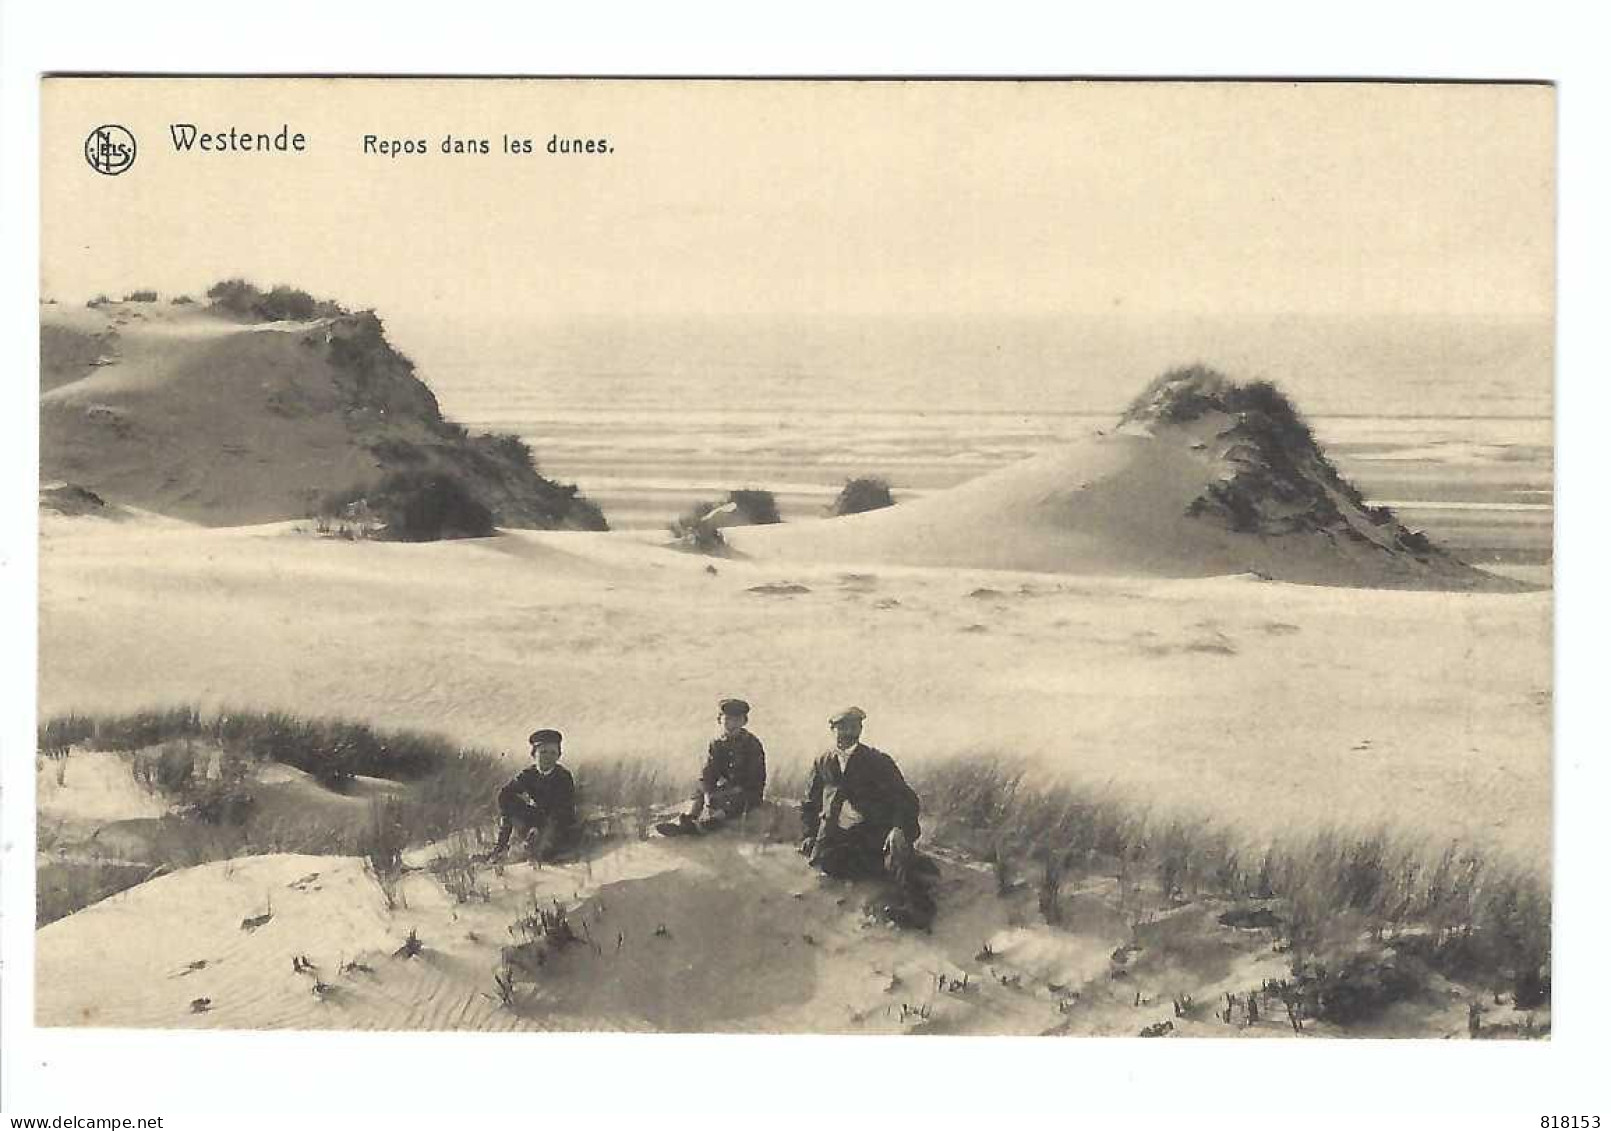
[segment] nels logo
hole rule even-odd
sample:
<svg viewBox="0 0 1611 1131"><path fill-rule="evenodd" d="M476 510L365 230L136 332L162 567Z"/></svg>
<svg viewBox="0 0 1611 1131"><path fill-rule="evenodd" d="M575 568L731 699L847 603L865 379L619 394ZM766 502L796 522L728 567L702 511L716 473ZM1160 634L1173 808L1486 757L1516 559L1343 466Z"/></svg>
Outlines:
<svg viewBox="0 0 1611 1131"><path fill-rule="evenodd" d="M116 176L126 171L134 162L137 150L135 138L129 130L117 124L108 124L97 127L89 134L84 144L84 153L89 166L98 173L110 176Z"/></svg>

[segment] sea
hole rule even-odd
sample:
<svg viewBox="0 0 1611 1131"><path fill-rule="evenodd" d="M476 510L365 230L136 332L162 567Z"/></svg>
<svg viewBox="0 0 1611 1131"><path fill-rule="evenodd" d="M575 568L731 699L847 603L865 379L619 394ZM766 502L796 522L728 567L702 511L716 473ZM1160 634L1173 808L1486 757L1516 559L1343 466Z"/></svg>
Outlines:
<svg viewBox="0 0 1611 1131"><path fill-rule="evenodd" d="M388 318L387 334L416 364L448 416L476 431L514 432L529 443L545 476L577 484L617 529L662 529L681 512L740 487L774 491L785 521L821 516L849 477L878 476L890 482L898 501L937 492L1111 423L1150 379L1174 366L1201 362L1240 380L1271 379L1290 395L1339 469L1374 502L1391 505L1402 519L1474 563L1541 565L1551 561L1553 525L1553 326L1542 319L1504 318L1139 315L988 317L872 315L483 318L431 309Z"/></svg>

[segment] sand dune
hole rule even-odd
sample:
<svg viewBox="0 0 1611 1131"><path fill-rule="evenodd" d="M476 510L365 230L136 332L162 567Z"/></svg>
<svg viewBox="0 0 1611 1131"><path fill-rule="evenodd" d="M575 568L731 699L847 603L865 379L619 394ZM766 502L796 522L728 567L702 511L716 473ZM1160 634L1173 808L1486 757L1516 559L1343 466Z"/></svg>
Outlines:
<svg viewBox="0 0 1611 1131"><path fill-rule="evenodd" d="M1189 808L1254 831L1337 820L1494 841L1547 868L1550 835L1550 594L1353 591L1234 578L1166 580L888 565L848 567L791 560L713 560L612 534L518 532L473 542L409 545L319 539L284 526L219 530L174 524L53 517L41 547L41 712L117 712L188 700L208 709L241 705L436 731L494 750L518 751L535 725L561 726L574 763L640 756L677 778L695 773L719 698L739 693L756 705L755 724L780 768L798 767L828 742L827 713L852 701L872 713L870 739L916 768L981 750L1000 752L1166 806Z"/></svg>
<svg viewBox="0 0 1611 1131"><path fill-rule="evenodd" d="M1000 898L987 868L943 857L938 891L944 912L933 933L897 931L866 914L877 887L814 878L789 846L733 833L692 842L655 840L607 846L586 863L543 868L522 864L477 873L479 894L460 904L424 869L439 848L416 851L393 911L355 858L309 856L252 857L157 878L44 928L37 934L39 1024L174 1028L513 1029L1125 1035L1156 1025L1185 1036L1291 1036L1285 1018L1269 1003L1261 1020L1214 1016L1225 992L1242 996L1285 969L1264 933L1219 924L1222 905L1197 905L1147 916L1135 932L1111 879L1068 893L1069 920L1057 931L1035 923L1032 892ZM1446 1036L1464 1033L1469 991L1439 980L1427 999L1395 1007L1373 1024L1374 1035ZM577 942L522 945L529 935L512 926L538 908L564 916ZM505 1005L493 979L500 969L513 978L514 995ZM1310 1021L1308 1036L1338 1035L1334 1025ZM1202 1004L1180 1017L1173 1004L1179 999ZM406 954L411 933L422 949ZM158 928L181 921L183 933Z"/></svg>
<svg viewBox="0 0 1611 1131"><path fill-rule="evenodd" d="M558 486L541 478L515 447L468 435L442 419L435 397L403 357L390 348L374 315L358 313L296 321L246 322L197 305L110 303L91 310L43 307L41 351L41 478L74 484L118 503L209 525L254 523L304 516L326 495L374 485L388 470L446 468L507 526L599 526L596 513Z"/></svg>
<svg viewBox="0 0 1611 1131"><path fill-rule="evenodd" d="M1239 574L1324 585L1447 588L1505 587L1506 583L1462 564L1414 536L1385 511L1369 512L1336 476L1317 448L1249 432L1246 415L1213 409L1185 422L1143 416L950 489L887 509L836 519L733 531L729 537L736 549L759 558L1038 571L1079 575L1181 578Z"/></svg>

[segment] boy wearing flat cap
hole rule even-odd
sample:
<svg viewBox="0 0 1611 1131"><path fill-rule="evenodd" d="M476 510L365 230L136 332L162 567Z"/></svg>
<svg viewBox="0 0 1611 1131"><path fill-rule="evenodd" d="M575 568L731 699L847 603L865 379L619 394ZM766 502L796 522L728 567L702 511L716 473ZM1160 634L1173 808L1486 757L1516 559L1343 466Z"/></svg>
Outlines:
<svg viewBox="0 0 1611 1131"><path fill-rule="evenodd" d="M743 699L723 699L719 705L720 734L710 742L704 767L687 809L675 819L655 826L664 835L680 835L714 827L730 819L740 816L761 804L766 784L765 751L759 739L746 728L751 706Z"/></svg>
<svg viewBox="0 0 1611 1131"><path fill-rule="evenodd" d="M527 767L499 791L498 804L501 816L496 846L489 857L490 862L501 860L507 852L512 835L517 827L521 830L530 858L536 860L552 860L573 848L578 836L575 781L569 771L559 764L562 753L562 735L554 729L539 729L529 736L533 765Z"/></svg>
<svg viewBox="0 0 1611 1131"><path fill-rule="evenodd" d="M890 755L859 741L866 713L856 706L833 714L829 721L835 735L835 747L815 761L805 802L800 807L804 838L800 849L814 867L829 876L844 878L885 877L894 881L902 894L897 907L885 908L898 922L926 927L932 918L935 904L916 873L932 873L932 863L918 856L913 846L921 834L919 820L920 802Z"/></svg>

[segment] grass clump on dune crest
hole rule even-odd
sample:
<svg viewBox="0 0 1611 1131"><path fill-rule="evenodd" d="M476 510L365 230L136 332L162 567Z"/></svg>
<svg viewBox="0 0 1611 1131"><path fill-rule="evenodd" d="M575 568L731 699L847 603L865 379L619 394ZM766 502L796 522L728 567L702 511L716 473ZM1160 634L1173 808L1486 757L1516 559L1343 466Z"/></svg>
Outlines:
<svg viewBox="0 0 1611 1131"><path fill-rule="evenodd" d="M1405 527L1387 506L1369 504L1358 487L1342 476L1318 442L1309 423L1283 391L1269 381L1238 382L1205 365L1195 364L1169 370L1149 383L1124 411L1119 423L1185 425L1216 412L1226 419L1216 438L1216 456L1228 470L1191 502L1186 513L1243 534L1278 535L1321 532L1332 538L1401 554L1428 566L1458 571L1460 567L1421 532Z"/></svg>
<svg viewBox="0 0 1611 1131"><path fill-rule="evenodd" d="M1175 424L1185 424L1213 411L1254 416L1268 423L1271 435L1284 445L1294 449L1316 447L1316 439L1306 419L1281 389L1265 379L1241 383L1208 366L1198 363L1171 369L1155 378L1134 398L1121 417L1121 423L1156 419Z"/></svg>
<svg viewBox="0 0 1611 1131"><path fill-rule="evenodd" d="M892 506L896 503L888 481L878 477L867 476L849 479L829 507L830 514L835 517L865 512Z"/></svg>
<svg viewBox="0 0 1611 1131"><path fill-rule="evenodd" d="M234 315L256 321L309 321L323 317L336 317L346 312L334 302L317 300L305 291L279 284L266 292L243 278L224 279L210 287L206 294L215 307Z"/></svg>

